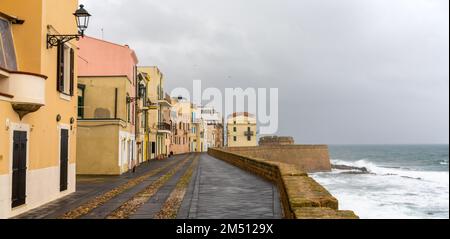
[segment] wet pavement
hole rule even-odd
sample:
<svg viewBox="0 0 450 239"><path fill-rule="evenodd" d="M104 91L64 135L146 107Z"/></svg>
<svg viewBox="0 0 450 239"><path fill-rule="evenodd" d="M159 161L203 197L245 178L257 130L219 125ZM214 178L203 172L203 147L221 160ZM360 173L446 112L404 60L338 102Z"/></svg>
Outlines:
<svg viewBox="0 0 450 239"><path fill-rule="evenodd" d="M178 155L165 160L144 163L138 167L135 173L129 173L119 176L77 176L77 192L15 217L22 219L48 219L59 218L68 212L95 200L103 195L132 180L147 175L151 175L132 187L125 190L81 216L80 219L104 219L112 212L139 193L151 186L160 178L178 165L182 165L158 190L128 218L133 219L151 219L159 212L180 179L194 159L198 158L199 162L196 167L187 187L185 196L179 207L177 218L200 218L204 219L215 218L282 218L282 213L277 188L271 183L227 163L212 157L205 153L200 154L192 154ZM188 163L182 164L187 159ZM154 171L156 174L148 174Z"/></svg>
<svg viewBox="0 0 450 239"><path fill-rule="evenodd" d="M202 154L199 165L190 184L177 218L210 219L261 219L282 218L282 213L278 190L273 184L234 166L206 154Z"/></svg>

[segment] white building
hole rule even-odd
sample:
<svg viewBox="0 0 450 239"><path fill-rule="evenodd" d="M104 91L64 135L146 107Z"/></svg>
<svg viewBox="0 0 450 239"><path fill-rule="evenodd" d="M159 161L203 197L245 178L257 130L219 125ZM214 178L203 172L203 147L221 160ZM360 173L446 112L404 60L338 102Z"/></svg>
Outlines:
<svg viewBox="0 0 450 239"><path fill-rule="evenodd" d="M219 113L214 107L210 106L203 106L198 108L198 112L197 114L198 118L202 120L204 127L204 151L207 151L209 147L217 147L219 146L217 142L223 142L222 138L224 134L220 131L224 128L222 127L223 121L220 111Z"/></svg>

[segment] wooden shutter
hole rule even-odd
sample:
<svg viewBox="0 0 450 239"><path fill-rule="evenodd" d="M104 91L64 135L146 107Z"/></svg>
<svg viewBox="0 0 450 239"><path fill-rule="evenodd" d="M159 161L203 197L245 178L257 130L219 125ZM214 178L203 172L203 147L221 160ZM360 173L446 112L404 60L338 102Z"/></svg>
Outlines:
<svg viewBox="0 0 450 239"><path fill-rule="evenodd" d="M64 45L59 45L57 48L57 87L57 91L62 92L64 92Z"/></svg>
<svg viewBox="0 0 450 239"><path fill-rule="evenodd" d="M26 163L27 139L27 133L22 131L14 131L13 136L13 151L12 174L12 208L25 204L26 200L26 175L27 167Z"/></svg>
<svg viewBox="0 0 450 239"><path fill-rule="evenodd" d="M70 52L70 95L73 96L74 94L74 51L71 47Z"/></svg>
<svg viewBox="0 0 450 239"><path fill-rule="evenodd" d="M66 129L61 129L60 154L60 191L66 191L68 188L68 130Z"/></svg>

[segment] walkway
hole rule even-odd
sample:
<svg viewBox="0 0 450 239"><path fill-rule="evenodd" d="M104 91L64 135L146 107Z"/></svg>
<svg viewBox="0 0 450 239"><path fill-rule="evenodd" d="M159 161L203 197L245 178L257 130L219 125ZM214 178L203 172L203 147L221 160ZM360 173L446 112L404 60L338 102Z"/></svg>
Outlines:
<svg viewBox="0 0 450 239"><path fill-rule="evenodd" d="M140 219L165 218L281 218L281 211L277 189L272 184L242 170L205 154L180 155L161 161L151 161L140 166L135 173L128 173L121 176L99 177L77 177L77 192L70 195L18 216L17 218L47 218L88 219L119 218Z"/></svg>
<svg viewBox="0 0 450 239"><path fill-rule="evenodd" d="M278 191L274 185L258 177L218 159L212 157L206 154L202 154L200 164L197 170L196 177L192 181L188 192L178 214L178 218L210 219L262 219L281 218L282 214Z"/></svg>

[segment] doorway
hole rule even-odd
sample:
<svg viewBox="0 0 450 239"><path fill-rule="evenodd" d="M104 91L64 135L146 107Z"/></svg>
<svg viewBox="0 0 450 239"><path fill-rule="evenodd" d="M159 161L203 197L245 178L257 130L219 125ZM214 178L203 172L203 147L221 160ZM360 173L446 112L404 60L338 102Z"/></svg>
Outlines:
<svg viewBox="0 0 450 239"><path fill-rule="evenodd" d="M13 136L13 152L12 175L12 208L14 208L25 204L26 200L26 178L27 164L26 160L27 156L27 131L14 131Z"/></svg>
<svg viewBox="0 0 450 239"><path fill-rule="evenodd" d="M67 190L68 186L68 135L69 131L66 129L61 129L60 148L60 191L62 192Z"/></svg>

